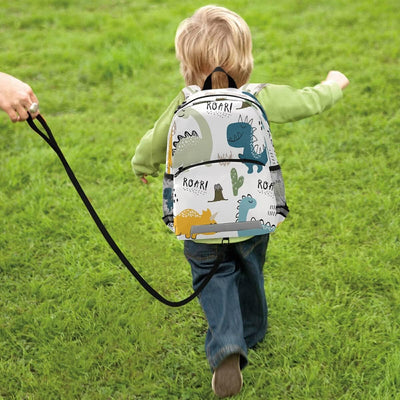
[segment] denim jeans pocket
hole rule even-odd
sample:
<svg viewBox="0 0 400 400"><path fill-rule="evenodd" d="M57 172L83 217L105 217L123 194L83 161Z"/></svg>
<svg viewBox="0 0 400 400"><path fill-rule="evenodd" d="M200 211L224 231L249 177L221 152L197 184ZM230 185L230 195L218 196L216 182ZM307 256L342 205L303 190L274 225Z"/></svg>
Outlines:
<svg viewBox="0 0 400 400"><path fill-rule="evenodd" d="M237 244L238 252L243 256L241 257L246 258L252 254L259 256L265 255L265 254L269 240L269 234L264 235L260 235L239 243Z"/></svg>
<svg viewBox="0 0 400 400"><path fill-rule="evenodd" d="M197 267L202 268L212 268L218 256L220 249L219 250L220 245L207 244L203 243L198 243L189 240L184 242L184 254L187 259L191 264L194 263Z"/></svg>

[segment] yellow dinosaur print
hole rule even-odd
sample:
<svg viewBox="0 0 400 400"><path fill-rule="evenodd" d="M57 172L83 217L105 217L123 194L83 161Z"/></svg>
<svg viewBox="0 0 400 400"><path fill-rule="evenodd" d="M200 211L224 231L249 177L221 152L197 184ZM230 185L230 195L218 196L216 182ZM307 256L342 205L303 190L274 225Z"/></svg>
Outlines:
<svg viewBox="0 0 400 400"><path fill-rule="evenodd" d="M179 214L174 218L174 224L175 234L178 236L184 234L187 239L191 238L196 239L197 234L191 234L191 229L192 225L202 225L215 224L216 222L211 214L211 209L203 210L201 215L196 210L192 209L185 209ZM209 234L215 234L213 233L206 233Z"/></svg>

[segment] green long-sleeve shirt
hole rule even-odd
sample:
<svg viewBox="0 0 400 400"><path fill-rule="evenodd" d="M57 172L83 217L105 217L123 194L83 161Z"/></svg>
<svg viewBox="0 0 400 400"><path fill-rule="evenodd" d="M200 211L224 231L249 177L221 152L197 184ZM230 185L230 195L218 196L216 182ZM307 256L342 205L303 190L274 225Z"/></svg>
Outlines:
<svg viewBox="0 0 400 400"><path fill-rule="evenodd" d="M336 103L342 96L342 91L337 83L329 82L311 87L307 87L299 90L285 85L267 84L256 96L264 108L270 123L284 123L299 120L317 114L321 113ZM135 174L139 176L148 175L158 176L159 166L165 163L166 155L167 138L170 125L175 110L184 100L184 94L180 92L156 122L153 128L148 131L142 138L132 159L132 167Z"/></svg>

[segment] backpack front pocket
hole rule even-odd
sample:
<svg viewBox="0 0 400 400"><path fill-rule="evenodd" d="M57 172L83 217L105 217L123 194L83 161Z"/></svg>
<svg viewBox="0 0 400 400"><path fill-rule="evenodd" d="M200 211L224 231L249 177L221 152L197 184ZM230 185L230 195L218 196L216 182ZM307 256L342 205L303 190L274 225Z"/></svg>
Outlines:
<svg viewBox="0 0 400 400"><path fill-rule="evenodd" d="M219 160L218 162L206 163L186 168L174 175L173 208L173 225L176 235L182 239L217 238L248 236L270 233L275 229L274 219L276 212L276 203L269 168L265 165L259 173L255 167L253 174L248 174L248 166L240 160Z"/></svg>

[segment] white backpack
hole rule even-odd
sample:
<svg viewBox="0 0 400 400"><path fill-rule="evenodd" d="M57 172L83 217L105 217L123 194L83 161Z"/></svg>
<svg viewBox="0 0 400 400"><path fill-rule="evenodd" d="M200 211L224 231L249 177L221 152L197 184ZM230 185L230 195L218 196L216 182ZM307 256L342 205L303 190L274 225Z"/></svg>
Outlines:
<svg viewBox="0 0 400 400"><path fill-rule="evenodd" d="M284 185L280 168L277 160L265 111L255 96L265 85L250 84L238 89L234 88L201 90L198 86L190 86L183 89L185 100L177 109L170 125L166 156L166 168L163 185L163 201L164 221L175 233L178 239L199 239L245 237L271 233L285 218L289 211L286 204ZM211 87L211 75L206 80L205 87ZM227 75L231 86L234 86L234 81ZM214 71L226 72L218 68Z"/></svg>

